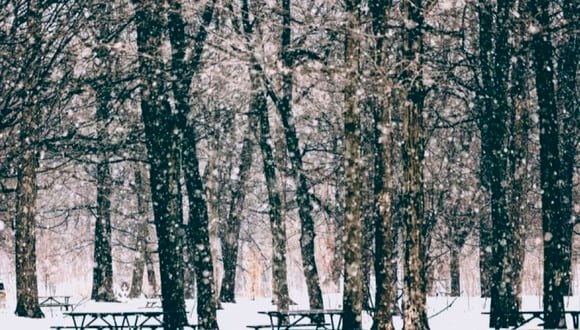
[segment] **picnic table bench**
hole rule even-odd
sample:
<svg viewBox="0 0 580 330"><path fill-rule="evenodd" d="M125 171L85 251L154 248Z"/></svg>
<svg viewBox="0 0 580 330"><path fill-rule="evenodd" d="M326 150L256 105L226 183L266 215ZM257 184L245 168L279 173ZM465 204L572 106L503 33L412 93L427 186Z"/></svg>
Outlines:
<svg viewBox="0 0 580 330"><path fill-rule="evenodd" d="M329 329L336 330L341 329L343 311L340 309L315 309L311 310L293 310L271 311L261 311L257 313L268 315L271 324L247 325L246 327L257 330L264 329L303 329ZM325 317L329 318L330 323L325 322ZM319 318L322 317L322 321L317 321L316 318Z"/></svg>
<svg viewBox="0 0 580 330"><path fill-rule="evenodd" d="M529 310L525 311L518 311L518 313L521 317L521 319L518 323L512 330L519 329L519 328L535 319L543 321L544 319L544 312L540 310ZM579 329L579 324L580 310L567 310L563 313L571 315L573 323L573 329ZM490 315L490 312L484 312L482 314Z"/></svg>
<svg viewBox="0 0 580 330"><path fill-rule="evenodd" d="M51 296L39 296L39 306L42 307L59 307L60 310L65 309L67 312L69 309L73 309L73 305L70 302L70 300L71 296L59 296L53 295Z"/></svg>

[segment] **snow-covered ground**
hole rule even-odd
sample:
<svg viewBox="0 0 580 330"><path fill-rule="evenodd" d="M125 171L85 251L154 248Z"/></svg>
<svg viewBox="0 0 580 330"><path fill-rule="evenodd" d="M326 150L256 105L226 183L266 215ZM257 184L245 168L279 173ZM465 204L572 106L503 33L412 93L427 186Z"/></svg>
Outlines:
<svg viewBox="0 0 580 330"><path fill-rule="evenodd" d="M479 329L487 329L488 317L481 312L489 310L489 299L482 299L478 297L462 297L457 299L449 297L428 297L429 321L432 330L441 330L464 329L474 330ZM223 304L223 309L218 312L218 321L221 330L245 330L247 324L263 324L268 322L267 317L256 312L273 309L269 299L263 298L254 300L239 298L236 304ZM53 325L70 324L70 319L57 309L44 309L47 318L39 320L15 317L13 313L14 309L14 302L10 301L6 309L0 311L0 330L48 330ZM122 303L97 303L89 301L77 307L76 311L127 311L142 310L146 303L145 299L137 299ZM526 296L523 300L523 310L537 310L541 305L541 297ZM339 295L324 295L325 308L340 308L341 301ZM580 310L580 296L566 298L565 302L568 309ZM188 301L187 306L191 320L195 321L195 305L193 301ZM293 308L307 308L306 299L302 298L297 301L298 305L293 306ZM521 329L539 329L538 322L533 321ZM372 321L367 315L364 319L364 328L369 329ZM397 330L402 328L401 317L395 317L395 323ZM568 327L572 329L572 320L568 319ZM75 302L81 299L74 296L71 301Z"/></svg>

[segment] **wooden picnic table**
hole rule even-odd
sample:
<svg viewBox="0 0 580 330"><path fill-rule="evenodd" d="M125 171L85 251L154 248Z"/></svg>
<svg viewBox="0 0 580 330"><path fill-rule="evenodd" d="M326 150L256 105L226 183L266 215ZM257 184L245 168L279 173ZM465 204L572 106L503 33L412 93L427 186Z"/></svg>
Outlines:
<svg viewBox="0 0 580 330"><path fill-rule="evenodd" d="M60 295L51 295L49 296L39 296L39 303L40 307L59 307L60 310L64 309L63 308L67 311L73 307L70 301L71 296Z"/></svg>
<svg viewBox="0 0 580 330"><path fill-rule="evenodd" d="M163 311L115 311L113 312L76 312L64 313L72 318L73 326L69 327L62 326L52 328L67 329L76 329L76 330L101 328L110 329L163 329ZM196 325L190 324L186 328L196 329Z"/></svg>
<svg viewBox="0 0 580 330"><path fill-rule="evenodd" d="M72 317L73 324L76 329L83 329L97 324L99 325L103 324L114 329L128 328L132 326L136 328L143 325L153 323L162 324L162 320L163 312L159 311L141 311L135 312L131 311L125 312L120 312L116 311L114 312L73 312L64 314Z"/></svg>
<svg viewBox="0 0 580 330"><path fill-rule="evenodd" d="M520 321L517 326L516 326L511 330L519 329L519 328L535 319L543 321L544 317L543 318L544 312L541 310L525 310L517 312L522 317ZM572 318L573 324L573 329L579 329L579 324L580 310L567 310L563 312L566 314L570 314ZM490 312L483 312L483 314L488 314L489 316Z"/></svg>
<svg viewBox="0 0 580 330"><path fill-rule="evenodd" d="M306 326L313 327L317 329L327 329L327 325L331 327L328 329L336 330L341 329L342 323L343 309L309 309L307 310L292 310L270 311L260 311L259 314L265 314L269 316L271 329L298 329L303 328ZM315 319L321 316L325 319L328 316L330 323L325 323L324 319L318 324Z"/></svg>

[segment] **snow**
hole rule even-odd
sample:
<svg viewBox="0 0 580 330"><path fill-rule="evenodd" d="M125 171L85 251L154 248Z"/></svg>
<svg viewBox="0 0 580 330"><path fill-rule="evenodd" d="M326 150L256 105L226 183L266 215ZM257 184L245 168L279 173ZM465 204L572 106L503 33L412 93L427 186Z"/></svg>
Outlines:
<svg viewBox="0 0 580 330"><path fill-rule="evenodd" d="M488 316L481 313L489 310L490 300L477 297L464 297L457 298L440 296L438 297L428 297L428 307L429 323L432 330L475 329L488 329ZM269 321L266 316L257 312L274 309L270 298L260 298L255 300L248 298L238 298L235 304L223 303L223 309L218 311L218 322L221 330L240 330L247 329L245 325L256 324L267 324ZM46 319L35 319L19 318L13 315L14 302L10 301L6 309L0 311L0 319L1 329L40 330L48 330L50 326L70 324L70 319L57 309L44 309ZM123 303L97 303L93 301L89 301L77 307L75 311L142 311L148 299L133 299ZM535 296L524 296L522 302L522 310L539 310L541 305L541 297ZM325 308L341 308L341 299L339 294L325 294L324 299ZM568 310L580 310L580 296L565 297L565 305ZM188 316L191 322L195 320L195 301L188 299L187 304ZM296 300L298 304L290 307L294 309L302 309L307 307L307 297L301 297ZM363 314L363 329L370 329L372 319L367 314ZM525 325L520 329L536 329L540 327L539 322L535 320ZM395 329L402 329L402 321L400 316L395 316L394 321ZM81 297L74 297L70 300L74 302L80 301ZM568 327L572 326L572 319L568 316Z"/></svg>

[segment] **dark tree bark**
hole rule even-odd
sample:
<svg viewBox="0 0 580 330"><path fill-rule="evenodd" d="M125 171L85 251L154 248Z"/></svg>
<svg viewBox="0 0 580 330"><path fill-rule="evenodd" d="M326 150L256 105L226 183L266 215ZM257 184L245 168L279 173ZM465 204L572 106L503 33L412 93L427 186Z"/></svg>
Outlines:
<svg viewBox="0 0 580 330"><path fill-rule="evenodd" d="M218 329L216 312L217 308L214 289L214 283L213 262L210 247L209 236L207 206L205 199L205 191L199 171L199 164L197 159L196 142L196 134L191 125L184 131L186 138L183 150L184 160L184 170L190 210L188 229L188 237L191 241L191 246L193 250L194 258L196 280L197 298L197 311L199 327L202 329Z"/></svg>
<svg viewBox="0 0 580 330"><path fill-rule="evenodd" d="M161 50L164 26L163 9L156 1L144 0L132 0L135 7L135 22L137 30L137 43L139 55L139 71L142 82L141 87L141 107L150 167L150 184L158 243L161 280L162 306L165 314L164 321L166 329L177 329L187 323L185 308L183 281L183 247L185 236L182 225L182 213L178 188L179 182L178 153L174 133L178 128L171 112L171 108L166 96L167 92L165 83L159 83L160 74L165 69L162 61Z"/></svg>
<svg viewBox="0 0 580 330"><path fill-rule="evenodd" d="M111 193L111 179L109 165L105 156L97 166L97 212L95 221L94 254L93 284L91 298L96 301L110 302L115 300L113 289L113 278L112 255L111 236L112 232L111 223L111 205L110 201Z"/></svg>
<svg viewBox="0 0 580 330"><path fill-rule="evenodd" d="M146 271L148 283L150 288L151 288L152 295L155 296L159 294L159 291L157 281L154 264L152 256L152 252L147 249L146 249L144 254Z"/></svg>
<svg viewBox="0 0 580 330"><path fill-rule="evenodd" d="M19 158L16 197L17 195L16 216L14 229L15 237L16 287L17 304L15 314L22 317L40 318L45 317L38 304L38 290L36 270L36 256L35 207L37 191L36 182L36 171L38 163L38 153L35 133L39 124L39 109L34 101L34 95L29 95L30 99L21 113L19 138L21 153Z"/></svg>
<svg viewBox="0 0 580 330"><path fill-rule="evenodd" d="M392 125L383 101L386 97L378 97L373 103L373 138L374 154L373 211L375 230L375 252L374 256L375 282L375 311L371 330L394 330L393 319L396 309L396 269L396 265L394 240L395 234L394 218L391 212L392 200L392 189L391 185L392 175L391 157L388 150L393 138L392 133ZM372 20L373 33L376 39L374 47L374 61L376 66L380 68L384 65L384 58L385 28L387 9L392 5L391 1L373 0L369 3ZM382 86L381 82L383 77L379 76L377 80L377 90Z"/></svg>
<svg viewBox="0 0 580 330"><path fill-rule="evenodd" d="M187 192L189 209L189 218L187 232L187 237L195 268L197 296L197 310L198 322L200 329L218 329L216 314L217 304L214 289L214 270L209 237L209 220L204 185L199 170L199 164L197 153L197 133L193 124L188 123L187 117L191 110L189 99L190 87L193 75L199 69L204 44L207 37L206 27L211 21L215 4L215 1L209 2L202 15L202 21L193 46L193 52L190 63L185 63L185 57L187 46L185 36L185 23L182 17L182 6L180 0L172 0L170 4L170 10L168 16L168 28L172 51L171 71L173 76L178 78L172 83L173 95L175 99L176 117L179 134L177 138L181 144L183 170Z"/></svg>
<svg viewBox="0 0 580 330"><path fill-rule="evenodd" d="M111 237L112 233L111 222L111 207L112 181L107 150L98 153L99 162L96 166L97 210L95 222L94 251L93 257L94 262L91 300L107 302L116 300L113 290L113 274ZM95 85L97 102L98 106L96 113L97 138L100 143L106 146L109 141L109 137L107 124L110 119L109 110L111 103L111 89L113 84L110 78L111 72L107 58L109 51L105 40L110 37L107 25L101 22L98 28L98 35L99 45L94 49L100 64L98 69L103 77ZM105 12L111 13L104 2L99 8Z"/></svg>
<svg viewBox="0 0 580 330"><path fill-rule="evenodd" d="M561 214L562 202L561 188L559 184L562 171L559 150L559 133L558 110L556 102L556 95L553 78L554 65L553 60L553 51L549 29L550 24L549 7L550 1L542 0L530 0L529 7L533 24L539 30L533 35L532 45L534 60L536 91L538 99L540 127L540 177L542 193L542 227L544 239L544 294L543 298L544 318L544 328L561 329L566 327L566 321L564 311L564 295L566 294L562 279L565 275L562 267L569 255L566 250L566 232L568 228L568 219L563 219Z"/></svg>
<svg viewBox="0 0 580 330"><path fill-rule="evenodd" d="M493 19L491 9L491 5L480 0L478 9L479 25L479 60L481 74L480 99L481 113L478 123L481 135L480 176L480 180L487 191L490 191L490 171L493 167L491 163L491 147L490 143L491 137L491 131L487 123L487 113L493 106L493 99L491 93L494 87L492 67L493 37ZM481 297L491 297L492 280L490 270L493 264L492 255L492 222L490 216L486 215L480 218L479 232L480 266L480 275Z"/></svg>
<svg viewBox="0 0 580 330"><path fill-rule="evenodd" d="M571 25L566 32L565 40L560 50L559 55L557 78L558 79L557 100L562 119L561 132L561 138L562 184L562 202L561 217L567 224L564 244L567 256L562 266L563 280L563 289L567 295L572 295L572 249L573 217L574 185L573 181L575 161L577 150L580 121L580 110L578 106L577 80L578 54L580 49L578 45L580 38L580 31L574 23L580 19L580 3L573 1L564 1L562 7L565 20Z"/></svg>
<svg viewBox="0 0 580 330"><path fill-rule="evenodd" d="M491 288L490 327L499 328L517 325L519 304L517 297L517 281L514 276L518 274L515 262L517 255L515 246L509 243L517 239L515 222L510 217L507 201L508 195L507 184L510 180L506 166L507 162L506 144L507 122L512 111L509 100L510 62L512 51L509 41L512 24L510 13L513 3L509 0L502 0L497 2L496 16L494 20L492 5L485 1L479 2L480 46L480 66L482 83L483 109L480 120L480 127L482 138L482 167L483 177L491 198Z"/></svg>
<svg viewBox="0 0 580 330"><path fill-rule="evenodd" d="M38 140L38 130L41 112L38 97L37 83L34 76L35 72L27 70L37 70L35 66L39 65L38 58L31 58L30 68L25 68L30 75L21 110L18 138L20 154L18 158L17 172L16 205L16 217L14 223L16 290L16 307L15 314L22 317L39 318L45 317L38 304L38 284L36 270L36 248L35 215L37 190L36 179L36 171L39 161ZM30 51L39 51L42 37L40 24L41 16L37 0L31 0L28 4L27 29L28 44Z"/></svg>
<svg viewBox="0 0 580 330"><path fill-rule="evenodd" d="M392 192L391 181L392 174L391 169L391 158L386 149L392 139L392 134L390 134L392 128L385 110L380 104L374 112L374 141L375 151L374 196L375 236L375 281L376 285L375 308L372 330L394 330L392 318L396 310L396 282L395 235L396 229L391 211Z"/></svg>
<svg viewBox="0 0 580 330"><path fill-rule="evenodd" d="M273 296L276 297L276 305L278 310L287 310L289 306L289 296L287 280L286 239L286 231L281 209L281 197L274 159L272 147L269 143L271 138L270 134L266 95L258 86L254 86L254 99L252 102L252 107L256 112L257 130L259 138L259 143L262 155L264 171L268 193L268 197L270 208L269 212L272 236L272 243L273 265L272 269L273 283Z"/></svg>
<svg viewBox="0 0 580 330"><path fill-rule="evenodd" d="M184 293L185 299L195 299L196 295L196 286L195 263L194 261L195 255L194 247L192 246L192 242L188 239L184 247ZM187 230L186 228L183 230Z"/></svg>
<svg viewBox="0 0 580 330"><path fill-rule="evenodd" d="M514 235L512 246L514 259L512 263L512 278L516 298L521 306L523 268L525 259L525 242L526 238L525 221L525 212L527 201L527 190L526 183L528 179L527 163L529 132L531 128L527 101L528 89L528 53L523 47L526 28L525 11L525 1L521 1L518 8L520 18L514 22L514 43L517 47L516 51L522 52L522 56L516 56L512 63L512 81L510 89L511 111L509 121L510 125L509 129L510 133L508 161L508 175L511 180L509 188L509 208L510 218L513 223Z"/></svg>
<svg viewBox="0 0 580 330"><path fill-rule="evenodd" d="M249 176L249 171L251 167L253 158L253 142L251 136L252 133L250 127L244 136L238 172L238 179L234 184L232 191L232 196L229 207L228 218L224 228L225 233L222 241L222 253L224 272L223 278L221 283L220 298L221 302L235 302L235 283L237 266L239 237L241 222L241 215L243 208L246 190L246 183Z"/></svg>
<svg viewBox="0 0 580 330"><path fill-rule="evenodd" d="M283 64L281 90L281 97L274 101L281 118L289 158L292 165L291 173L296 183L296 201L298 205L298 211L301 222L301 230L300 241L303 270L306 281L309 299L309 305L311 309L323 309L323 303L317 266L315 259L315 237L314 220L312 216L312 207L308 182L303 166L302 157L292 111L293 93L293 72L294 60L290 52L291 44L291 0L282 0L281 5L282 26L280 59Z"/></svg>
<svg viewBox="0 0 580 330"><path fill-rule="evenodd" d="M135 170L135 191L137 200L138 220L137 226L135 253L136 255L133 264L133 270L129 298L136 298L140 297L142 293L143 281L145 274L145 268L147 248L147 244L149 233L148 226L148 219L149 211L147 200L145 196L147 189L145 185L144 171L140 168Z"/></svg>
<svg viewBox="0 0 580 330"><path fill-rule="evenodd" d="M405 89L406 97L402 107L403 115L403 192L404 212L403 216L404 248L404 330L420 330L429 329L426 311L426 295L424 229L425 223L423 199L424 195L423 166L425 138L423 119L423 113L425 93L422 76L423 57L423 31L424 27L423 6L423 0L407 0L403 2L403 18L409 22L404 30L403 49L404 70L401 74L403 88Z"/></svg>
<svg viewBox="0 0 580 330"><path fill-rule="evenodd" d="M346 5L346 12L347 18L345 42L345 55L346 85L344 89L345 104L344 119L345 148L344 153L345 189L344 242L344 260L345 264L343 298L343 328L348 329L362 329L363 280L362 253L361 192L361 183L360 144L361 137L360 110L356 93L359 85L358 80L358 72L360 37L356 32L360 26L358 20L360 1L356 0L347 0Z"/></svg>
<svg viewBox="0 0 580 330"><path fill-rule="evenodd" d="M450 253L450 276L451 282L450 280L451 297L459 297L461 294L460 279L461 281L460 266L460 258L459 260L460 253L460 249L457 245L453 244Z"/></svg>

